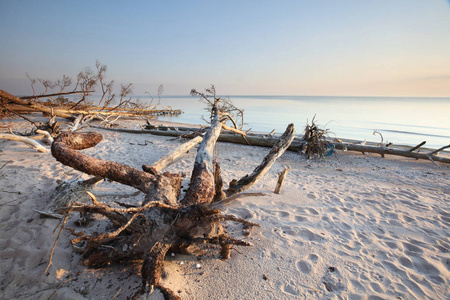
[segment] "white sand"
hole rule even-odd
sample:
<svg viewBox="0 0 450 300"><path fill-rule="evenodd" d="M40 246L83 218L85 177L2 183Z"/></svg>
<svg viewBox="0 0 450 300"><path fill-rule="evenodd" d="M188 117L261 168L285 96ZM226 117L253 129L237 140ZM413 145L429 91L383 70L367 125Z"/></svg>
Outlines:
<svg viewBox="0 0 450 300"><path fill-rule="evenodd" d="M214 256L202 256L200 260L194 256L178 255L166 257L164 284L180 294L183 299L450 299L450 167L442 164L440 168L429 162L403 158L340 152L324 161L307 161L297 153L287 152L277 161L270 172L249 191L267 193L265 197L245 198L229 206L225 212L260 223L261 228L254 228L248 239L255 247L236 247L229 260L223 261ZM60 164L48 153L38 153L23 143L0 140L0 166L9 161L0 172L0 299L125 299L140 287L139 260L134 264L118 264L102 269L90 269L80 265L80 255L75 253L69 245L70 236L66 230L61 234L50 269L44 274L57 232L51 236L59 220L41 218L32 209L46 209L57 180L72 180L89 177ZM83 150L95 157L117 161L139 169L142 164L150 164L180 144L172 138L101 131L105 139L93 149ZM249 173L258 165L269 149L220 143L217 149L225 183ZM192 151L181 160L168 167L168 171L190 174L196 151ZM135 191L131 188L113 183L100 183L93 192L130 194ZM292 167L280 195L273 195L277 174L286 164ZM228 229L234 236L243 237L240 227L231 223ZM142 195L119 200L137 203L143 199ZM99 199L106 202L114 200L110 195ZM155 293L147 299L161 299L161 295ZM75 215L66 226L74 228ZM145 146L139 146L146 140L153 142Z"/></svg>

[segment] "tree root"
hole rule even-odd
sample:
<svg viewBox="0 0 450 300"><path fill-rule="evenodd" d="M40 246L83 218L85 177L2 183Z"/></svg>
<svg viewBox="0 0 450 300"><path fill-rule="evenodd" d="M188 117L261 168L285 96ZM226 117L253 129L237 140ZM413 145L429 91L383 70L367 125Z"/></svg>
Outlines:
<svg viewBox="0 0 450 300"><path fill-rule="evenodd" d="M52 144L52 153L55 158L64 164L88 174L110 179L133 187L145 193L146 197L141 206L121 205L122 207L113 207L98 200L92 193L88 193L92 203L74 203L69 207L61 207L57 210L67 215L72 211L103 215L108 219L114 227L114 231L91 235L70 230L76 236L71 242L77 251L83 249L83 265L98 267L129 258L140 258L144 261L141 270L142 286L133 298L137 299L141 295L156 288L160 289L166 299L180 299L170 290L161 285L161 274L165 256L168 251L185 251L190 245L211 244L220 246L220 257L228 260L232 246L252 246L249 242L234 238L227 234L221 222L228 221L242 223L245 230L260 225L236 216L221 214L221 209L226 205L244 196L259 196L263 194L238 194L250 187L265 174L273 163L291 143L295 132L291 124L260 166L246 180L241 180L227 191L230 197L223 199L225 195L218 165L214 166L214 148L222 127L216 108L212 125L204 137L197 154L188 190L182 199L178 199L181 187L181 175L168 173L153 174L114 162L94 158L76 151L94 146L102 139L101 135L94 133L62 133Z"/></svg>

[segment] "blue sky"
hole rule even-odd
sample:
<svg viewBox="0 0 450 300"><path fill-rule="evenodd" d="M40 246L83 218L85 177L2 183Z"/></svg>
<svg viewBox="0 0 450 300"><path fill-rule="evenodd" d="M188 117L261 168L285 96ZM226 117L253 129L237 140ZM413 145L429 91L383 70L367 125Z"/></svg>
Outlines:
<svg viewBox="0 0 450 300"><path fill-rule="evenodd" d="M107 78L118 83L134 83L134 94L143 94L146 90L155 93L160 84L164 85L166 95L187 95L192 88L202 89L214 83L220 94L277 95L404 96L450 96L450 4L444 0L390 0L364 1L360 0L234 1L62 1L0 0L0 88L15 94L31 94L27 73L36 78L56 79L65 74L74 78L86 65L94 68L96 59L108 66Z"/></svg>

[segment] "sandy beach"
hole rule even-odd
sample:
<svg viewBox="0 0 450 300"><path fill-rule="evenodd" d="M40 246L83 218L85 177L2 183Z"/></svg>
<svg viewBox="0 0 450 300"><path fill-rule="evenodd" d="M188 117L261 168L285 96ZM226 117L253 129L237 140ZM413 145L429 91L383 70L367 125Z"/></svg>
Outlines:
<svg viewBox="0 0 450 300"><path fill-rule="evenodd" d="M253 229L250 236L245 237L239 224L229 223L228 230L232 235L250 241L254 247L235 247L227 261L219 260L216 249L208 249L200 256L173 254L166 256L164 285L177 292L182 299L441 299L450 299L450 166L441 163L439 167L428 161L389 156L368 155L340 151L324 160L309 160L297 153L287 152L276 162L268 174L248 192L263 192L266 196L245 198L228 206L223 212L259 223L261 227ZM53 233L60 220L40 217L34 210L47 210L58 180L71 181L90 177L57 162L49 153L40 153L22 143L0 139L0 192L0 299L126 299L140 288L141 280L139 274L140 262L110 265L106 268L92 269L80 265L81 255L71 250L69 231L63 231L56 247L50 268L45 272L58 230ZM180 141L170 137L115 132L91 128L105 137L96 147L82 151L98 158L116 161L140 169L143 164L151 164L168 152L180 145ZM251 172L268 152L268 148L218 143L217 154L225 183ZM101 182L93 190L100 200L106 202L117 200L137 204L142 202L144 195L129 187L111 182ZM167 171L186 174L183 185L187 185L197 151L193 150L168 167ZM273 194L278 175L284 166L292 166L281 193ZM23 130L26 121L15 121L13 130ZM102 230L105 222L93 222L91 230ZM66 226L80 230L72 216ZM162 299L162 295L155 291L148 299ZM297 132L304 130L297 126Z"/></svg>

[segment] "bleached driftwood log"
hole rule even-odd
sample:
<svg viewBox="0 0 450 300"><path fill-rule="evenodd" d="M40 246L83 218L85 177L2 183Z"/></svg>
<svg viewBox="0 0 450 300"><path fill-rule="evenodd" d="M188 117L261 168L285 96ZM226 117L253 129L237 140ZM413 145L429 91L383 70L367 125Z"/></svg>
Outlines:
<svg viewBox="0 0 450 300"><path fill-rule="evenodd" d="M54 140L53 138L48 131L38 129L37 131L36 129L36 133L41 135L43 136L38 138L41 138L43 142L49 145L51 145L52 144Z"/></svg>
<svg viewBox="0 0 450 300"><path fill-rule="evenodd" d="M379 146L362 145L349 142L338 142L329 140L328 144L332 147L334 146L336 150L353 151L364 153L376 153L382 155L391 155L415 158L416 159L420 159L431 160L444 163L450 163L450 159L445 157L438 156L436 152L422 153L413 152L425 144L423 143L410 149L395 149L391 147ZM245 140L241 135L225 133L222 133L217 141L222 142L227 142L248 145L266 147L273 147L278 140L278 138L262 134L246 133ZM141 134L151 134L155 135L179 137L194 132L199 131L199 128L178 127L168 126L158 126L158 129L152 129L138 130L114 128L115 129L105 128L107 130L122 132ZM301 139L303 138L294 138L288 150L299 152L303 151L307 143ZM439 152L448 147L447 145L437 151Z"/></svg>
<svg viewBox="0 0 450 300"><path fill-rule="evenodd" d="M280 157L287 149L292 142L295 135L294 124L289 124L286 130L275 145L272 148L268 155L264 159L262 163L250 174L246 175L238 180L234 180L230 182L228 190L226 192L228 196L233 194L240 193L246 190L266 174L269 170L278 157Z"/></svg>
<svg viewBox="0 0 450 300"><path fill-rule="evenodd" d="M214 204L216 192L214 149L222 127L215 110L212 126L205 135L198 150L191 177L189 188L182 199L178 199L181 186L181 175L166 173L155 175L113 162L97 159L78 152L79 150L94 146L101 141L101 135L94 133L62 133L52 145L52 154L59 162L89 174L107 178L133 187L145 193L146 197L141 206L137 207L116 208L100 202L91 193L92 203L88 205L76 203L60 211L67 213L74 211L96 213L105 216L113 225L116 230L95 235L82 234L72 240L73 246L85 241L83 251L83 265L100 267L114 261L122 261L126 258L138 257L144 259L141 270L142 280L142 289L133 297L136 299L154 288L159 288L167 299L180 299L173 292L161 285L161 274L165 255L169 249L174 252L186 250L188 246L208 243L220 245L220 256L225 259L229 257L231 245L250 246L249 242L231 237L222 225L222 221L230 221L242 223L247 227L259 225L230 215L221 214L220 209L226 204L246 194L237 194ZM244 187L248 188L258 180L289 145L293 138L294 128L291 124L283 137L283 142L271 151L252 178ZM232 192L238 193L241 189Z"/></svg>
<svg viewBox="0 0 450 300"><path fill-rule="evenodd" d="M0 139L6 139L21 142L25 143L29 145L38 151L44 153L49 152L49 149L46 148L40 144L36 141L30 138L22 136L20 136L12 134L0 133Z"/></svg>
<svg viewBox="0 0 450 300"><path fill-rule="evenodd" d="M273 147L279 139L279 137L273 136L268 136L264 134L250 133L245 133L245 140L240 133L234 134L226 131L221 133L218 139L219 142L226 142L238 144L267 147ZM94 128L105 129L103 130L139 134L150 134L154 135L175 137L186 136L198 132L206 130L201 128L181 127L165 126L158 126L158 128L150 129L137 129L111 128L104 128L92 126ZM304 142L297 138L296 137L288 148L289 150L298 152L302 150L305 144Z"/></svg>
<svg viewBox="0 0 450 300"><path fill-rule="evenodd" d="M275 194L279 194L281 191L282 186L287 175L291 168L290 166L285 166L283 170L278 175L277 185L276 186L274 192Z"/></svg>
<svg viewBox="0 0 450 300"><path fill-rule="evenodd" d="M143 170L150 173L155 175L159 173L163 169L184 154L201 142L204 136L198 136L193 139L183 144L179 147L174 150L161 158L150 166L146 165L142 166Z"/></svg>
<svg viewBox="0 0 450 300"><path fill-rule="evenodd" d="M364 153L374 153L382 155L384 158L384 155L393 155L413 158L418 159L422 159L441 162L446 163L450 163L450 158L442 157L436 155L437 150L427 153L422 153L412 152L409 150L402 150L383 147L377 147L365 145L360 145L348 143L333 143L336 149L341 150L356 151ZM437 149L441 151L446 148L450 147L450 145L442 147L443 148Z"/></svg>

